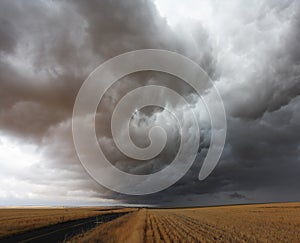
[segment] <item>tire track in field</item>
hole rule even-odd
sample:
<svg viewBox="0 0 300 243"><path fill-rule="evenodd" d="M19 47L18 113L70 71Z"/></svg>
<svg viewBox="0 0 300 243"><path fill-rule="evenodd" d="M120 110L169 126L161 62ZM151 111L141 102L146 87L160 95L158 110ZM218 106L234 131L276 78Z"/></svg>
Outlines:
<svg viewBox="0 0 300 243"><path fill-rule="evenodd" d="M180 221L184 224L188 226L192 231L197 232L197 235L202 235L202 239L208 240L212 240L212 242L215 242L216 240L220 241L239 242L248 242L249 238L232 231L232 230L227 229L227 230L217 227L217 226L206 223L194 218L181 214L176 214L172 215L178 220L175 221Z"/></svg>
<svg viewBox="0 0 300 243"><path fill-rule="evenodd" d="M220 228L214 225L212 225L189 216L183 214L164 212L152 212L147 215L147 223L148 231L146 239L146 242L151 242L155 243L164 242L214 242L249 242L250 238L233 231L231 228L231 230Z"/></svg>

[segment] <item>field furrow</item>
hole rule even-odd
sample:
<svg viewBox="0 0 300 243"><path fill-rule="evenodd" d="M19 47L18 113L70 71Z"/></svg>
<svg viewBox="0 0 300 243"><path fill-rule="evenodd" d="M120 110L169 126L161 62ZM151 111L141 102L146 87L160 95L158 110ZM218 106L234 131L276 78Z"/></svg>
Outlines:
<svg viewBox="0 0 300 243"><path fill-rule="evenodd" d="M218 242L227 243L254 243L273 242L296 243L300 242L300 208L299 203L288 203L284 204L260 205L227 206L200 208L166 209L141 209L136 212L101 226L84 235L80 238L76 238L73 242L89 242L140 243L159 243L163 242L170 243L197 243L195 242L208 243Z"/></svg>

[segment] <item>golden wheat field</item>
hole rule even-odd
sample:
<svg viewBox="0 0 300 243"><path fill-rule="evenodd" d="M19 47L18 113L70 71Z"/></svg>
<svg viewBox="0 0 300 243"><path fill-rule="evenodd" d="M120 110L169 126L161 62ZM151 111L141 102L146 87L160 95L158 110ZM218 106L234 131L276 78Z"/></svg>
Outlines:
<svg viewBox="0 0 300 243"><path fill-rule="evenodd" d="M122 209L99 207L63 208L64 207L51 208L47 208L43 207L39 208L29 207L23 208L0 208L0 237L1 237L30 230L71 220L85 218L98 215L104 214L110 212L130 211L132 209Z"/></svg>
<svg viewBox="0 0 300 243"><path fill-rule="evenodd" d="M296 243L300 243L300 203L284 203L280 204L265 204L251 205L210 207L202 208L166 209L142 209L109 222L101 225L83 234L76 236L68 242L112 242L121 243L126 242L131 243L148 242L152 243L163 242L270 242L275 243L279 242Z"/></svg>

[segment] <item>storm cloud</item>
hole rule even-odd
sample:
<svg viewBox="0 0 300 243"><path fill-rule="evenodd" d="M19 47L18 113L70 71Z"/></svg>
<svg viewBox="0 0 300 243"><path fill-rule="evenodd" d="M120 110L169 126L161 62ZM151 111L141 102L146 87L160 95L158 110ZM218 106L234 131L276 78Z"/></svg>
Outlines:
<svg viewBox="0 0 300 243"><path fill-rule="evenodd" d="M161 205L196 205L299 200L300 140L300 116L298 112L300 107L300 3L296 0L275 1L267 0L246 2L237 0L227 1L188 1L184 3L179 1L95 1L3 1L0 5L0 143L2 147L0 159L0 199L6 203L59 203L76 204L101 203ZM129 91L144 85L154 84L166 86L175 90L191 102L195 111L201 113L201 141L196 161L186 175L171 187L161 192L146 196L129 196L112 192L98 185L85 171L77 157L73 142L71 127L73 105L82 83L97 66L110 58L128 51L148 48L174 51L193 59L208 73L221 94L226 110L228 127L226 144L218 166L206 180L198 181L198 174L207 151L210 139L210 127L206 112L199 97L195 96L194 90L179 79L166 74L151 72L138 73L125 77L110 88L99 104L96 122L97 138L105 153L119 169L136 174L145 174L163 169L174 157L178 148L178 131L176 122L165 110L149 108L138 112L133 116L131 125L132 135L139 146L146 146L148 142L147 133L151 124L156 123L165 125L169 140L161 155L142 164L125 156L115 146L110 129L111 114L118 101ZM16 151L12 149L12 155L28 151L37 157L28 157L28 163L20 161L16 162L4 155L8 143L20 149ZM21 155L15 159L21 160Z"/></svg>

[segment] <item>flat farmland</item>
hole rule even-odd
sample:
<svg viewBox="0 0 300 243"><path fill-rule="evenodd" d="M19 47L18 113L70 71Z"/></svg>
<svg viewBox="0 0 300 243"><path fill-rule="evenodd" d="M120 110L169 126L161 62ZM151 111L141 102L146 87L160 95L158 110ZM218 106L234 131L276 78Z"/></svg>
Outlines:
<svg viewBox="0 0 300 243"><path fill-rule="evenodd" d="M27 207L23 208L0 208L0 238L44 227L74 220L87 218L104 214L110 213L131 211L133 209L126 209L107 207L78 207L74 208L70 207L54 207L50 208L42 207L38 208L34 207Z"/></svg>
<svg viewBox="0 0 300 243"><path fill-rule="evenodd" d="M163 242L283 242L296 243L300 242L300 203L282 203L280 204L265 204L234 206L209 207L199 208L167 209L142 209L109 222L101 225L83 234L76 236L68 242L148 242L152 243Z"/></svg>

